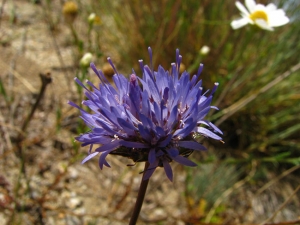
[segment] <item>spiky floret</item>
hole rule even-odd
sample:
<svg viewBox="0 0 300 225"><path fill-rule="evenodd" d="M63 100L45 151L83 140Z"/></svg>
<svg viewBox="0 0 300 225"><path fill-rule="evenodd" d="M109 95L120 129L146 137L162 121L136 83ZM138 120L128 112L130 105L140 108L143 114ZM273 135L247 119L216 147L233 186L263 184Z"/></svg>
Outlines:
<svg viewBox="0 0 300 225"><path fill-rule="evenodd" d="M151 164L145 172L144 179L149 179L157 167L163 167L168 178L172 181L173 175L170 162L174 161L187 166L197 166L186 157L194 150L201 151L207 149L194 139L193 135L199 135L219 140L223 139L216 133L223 134L219 129L205 118L211 108L218 108L211 106L212 96L218 87L217 82L210 93L202 91L202 80L198 81L203 65L199 66L198 73L190 79L189 73L183 72L180 77L179 69L182 58L179 54L179 50L176 50L176 63L171 63L171 73L159 65L157 72L152 69L152 50L148 48L150 59L150 66L144 65L142 60L138 60L143 73L141 78L134 73L130 75L129 79L118 73L110 58L108 60L115 72L113 79L116 89L109 83L101 71L96 69L95 65L91 63L91 67L101 81L100 86L96 87L87 80L87 84L94 90L91 91L75 77L76 82L85 89L86 100L81 103L91 109L92 113L86 111L72 102L68 103L81 111L81 117L91 130L87 133L83 134L76 138L84 146L90 146L89 155L81 162L84 163L100 153L99 164L101 170L104 166L111 167L105 158L109 153L129 157L136 162L147 161ZM92 152L93 144L101 145Z"/></svg>

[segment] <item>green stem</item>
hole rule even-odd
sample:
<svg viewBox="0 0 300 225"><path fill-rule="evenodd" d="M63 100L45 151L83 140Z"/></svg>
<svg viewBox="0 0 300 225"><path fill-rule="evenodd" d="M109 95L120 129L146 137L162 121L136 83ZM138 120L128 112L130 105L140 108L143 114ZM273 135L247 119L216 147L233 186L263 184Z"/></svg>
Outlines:
<svg viewBox="0 0 300 225"><path fill-rule="evenodd" d="M147 188L149 180L150 179L145 180L143 179L145 174L145 172L149 166L149 162L145 162L144 174L141 182L140 187L137 198L134 209L133 213L130 220L129 225L135 225L137 221L139 215L143 202Z"/></svg>

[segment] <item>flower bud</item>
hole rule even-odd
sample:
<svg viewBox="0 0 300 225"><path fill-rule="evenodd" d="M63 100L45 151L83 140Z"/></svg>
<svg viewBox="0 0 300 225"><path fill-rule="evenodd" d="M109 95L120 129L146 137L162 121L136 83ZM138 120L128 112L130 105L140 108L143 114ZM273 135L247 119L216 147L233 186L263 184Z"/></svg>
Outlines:
<svg viewBox="0 0 300 225"><path fill-rule="evenodd" d="M67 1L69 2L65 2L63 6L63 10L62 10L64 17L66 23L71 23L69 24L73 23L77 16L78 12L78 7L76 3L72 1Z"/></svg>
<svg viewBox="0 0 300 225"><path fill-rule="evenodd" d="M85 53L83 57L80 59L80 66L84 68L85 68L89 67L91 62L92 62L93 55L92 54L88 52L89 53Z"/></svg>
<svg viewBox="0 0 300 225"><path fill-rule="evenodd" d="M210 52L210 48L208 46L204 45L200 50L200 54L202 55L206 55Z"/></svg>

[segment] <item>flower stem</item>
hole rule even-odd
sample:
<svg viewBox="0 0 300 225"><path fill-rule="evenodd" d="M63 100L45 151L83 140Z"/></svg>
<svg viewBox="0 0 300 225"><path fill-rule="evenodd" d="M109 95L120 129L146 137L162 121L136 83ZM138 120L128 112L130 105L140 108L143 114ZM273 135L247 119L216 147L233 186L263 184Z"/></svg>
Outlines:
<svg viewBox="0 0 300 225"><path fill-rule="evenodd" d="M137 221L139 215L143 202L147 188L149 180L150 179L145 180L143 179L145 174L146 173L144 173L140 186L137 198L133 212L133 213L130 220L129 225L135 225ZM145 165L144 172L146 171L149 165L149 162L145 162Z"/></svg>

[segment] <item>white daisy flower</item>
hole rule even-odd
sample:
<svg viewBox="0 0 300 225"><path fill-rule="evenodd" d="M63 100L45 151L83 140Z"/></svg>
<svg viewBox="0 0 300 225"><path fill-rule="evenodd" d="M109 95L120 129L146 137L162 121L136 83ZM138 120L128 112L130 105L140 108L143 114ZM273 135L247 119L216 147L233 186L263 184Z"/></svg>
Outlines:
<svg viewBox="0 0 300 225"><path fill-rule="evenodd" d="M256 4L254 0L245 0L245 3L246 7L239 2L235 3L237 7L240 11L242 16L242 18L235 20L231 22L231 25L233 29L238 29L248 24L254 24L258 26L263 29L273 31L273 27L281 26L287 24L289 21L289 19L285 14L284 10L280 9L277 9L276 4L275 6L272 2L266 6L265 6L261 4Z"/></svg>

